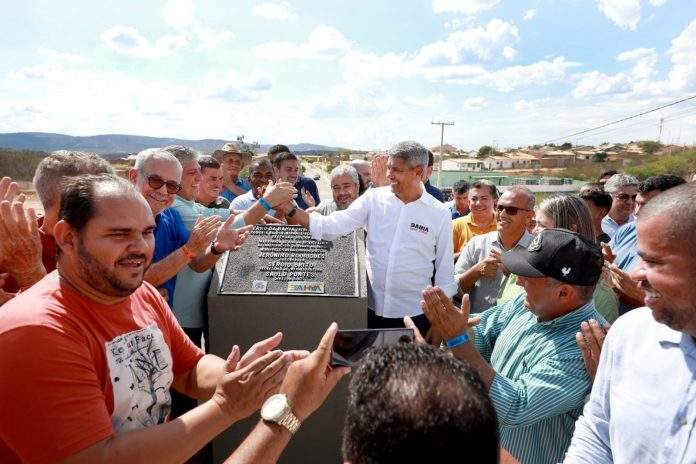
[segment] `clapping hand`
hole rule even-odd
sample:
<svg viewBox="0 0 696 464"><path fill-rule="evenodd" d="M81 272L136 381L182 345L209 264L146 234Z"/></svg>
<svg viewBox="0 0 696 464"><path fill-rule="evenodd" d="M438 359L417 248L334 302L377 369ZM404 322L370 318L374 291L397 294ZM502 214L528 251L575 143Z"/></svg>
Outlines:
<svg viewBox="0 0 696 464"><path fill-rule="evenodd" d="M373 186L377 187L386 186L390 184L390 183L387 177L387 171L388 155L375 155L372 160L371 165L371 181Z"/></svg>
<svg viewBox="0 0 696 464"><path fill-rule="evenodd" d="M316 206L316 204L313 197L310 192L309 192L303 187L301 190L301 195L308 208Z"/></svg>
<svg viewBox="0 0 696 464"><path fill-rule="evenodd" d="M580 329L582 331L576 333L576 341L581 351L586 369L590 378L594 380L599 362L601 351L606 335L610 327L609 323L602 327L596 320L592 319L588 322L582 322Z"/></svg>

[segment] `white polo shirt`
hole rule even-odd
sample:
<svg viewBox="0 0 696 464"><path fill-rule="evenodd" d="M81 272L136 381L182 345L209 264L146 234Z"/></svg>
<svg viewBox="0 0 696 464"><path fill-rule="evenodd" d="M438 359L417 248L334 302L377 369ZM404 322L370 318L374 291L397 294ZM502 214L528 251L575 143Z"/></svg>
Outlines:
<svg viewBox="0 0 696 464"><path fill-rule="evenodd" d="M254 195L253 188L244 194L236 197L232 200L228 209L242 211L249 210L257 200L257 199ZM270 215L275 215L275 211L276 210L272 209L266 212Z"/></svg>
<svg viewBox="0 0 696 464"><path fill-rule="evenodd" d="M451 216L448 208L426 192L421 184L421 198L405 205L388 187L371 188L350 205L346 210L337 211L326 217L315 212L310 215L309 228L311 236L316 239L330 239L347 234L362 227L367 230L366 251L366 264L368 279L368 305L379 317L398 318L423 314L420 306L421 292L431 283L431 279L435 274L435 285L440 286L450 297L457 290L453 282L454 271Z"/></svg>

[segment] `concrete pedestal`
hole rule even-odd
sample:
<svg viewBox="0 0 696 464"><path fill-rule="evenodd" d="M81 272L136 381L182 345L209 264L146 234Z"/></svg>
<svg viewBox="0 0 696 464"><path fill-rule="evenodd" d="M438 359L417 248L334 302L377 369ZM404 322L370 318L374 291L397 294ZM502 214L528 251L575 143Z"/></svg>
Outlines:
<svg viewBox="0 0 696 464"><path fill-rule="evenodd" d="M227 288L224 295L220 293L221 282L225 281L224 275L249 264L237 260L234 254L219 263L214 273L208 298L208 314L211 352L226 359L234 343L239 345L243 353L254 343L280 331L284 334L281 349L300 349L313 350L331 322L337 322L340 329L365 328L367 321L367 291L363 240L351 239L355 241L356 258L355 275L335 276L343 270L339 263L331 263L328 256L323 272L324 277L355 279L358 287L355 295L343 296L304 294L230 294ZM344 379L332 393L322 407L305 422L284 452L279 463L341 463L341 435L345 411L348 379ZM248 419L234 425L215 439L213 443L214 463L221 463L236 448L260 419L259 413L255 413Z"/></svg>

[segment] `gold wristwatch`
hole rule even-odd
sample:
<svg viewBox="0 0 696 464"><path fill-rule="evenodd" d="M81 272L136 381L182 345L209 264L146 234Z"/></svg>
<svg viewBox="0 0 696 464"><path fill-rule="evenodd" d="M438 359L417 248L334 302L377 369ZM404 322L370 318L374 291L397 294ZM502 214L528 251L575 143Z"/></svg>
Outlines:
<svg viewBox="0 0 696 464"><path fill-rule="evenodd" d="M294 435L301 425L301 421L293 414L291 406L286 395L284 394L275 394L268 398L264 403L261 409L261 416L263 420L270 422L276 423L284 427Z"/></svg>

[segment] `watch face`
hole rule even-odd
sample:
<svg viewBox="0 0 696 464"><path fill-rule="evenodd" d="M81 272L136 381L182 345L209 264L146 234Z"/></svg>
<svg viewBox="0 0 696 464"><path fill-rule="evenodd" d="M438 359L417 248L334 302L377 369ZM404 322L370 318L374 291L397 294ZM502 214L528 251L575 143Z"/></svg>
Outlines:
<svg viewBox="0 0 696 464"><path fill-rule="evenodd" d="M261 411L263 419L272 421L276 421L280 419L286 408L287 404L287 400L285 396L281 394L277 394L272 396L267 400L263 406Z"/></svg>

